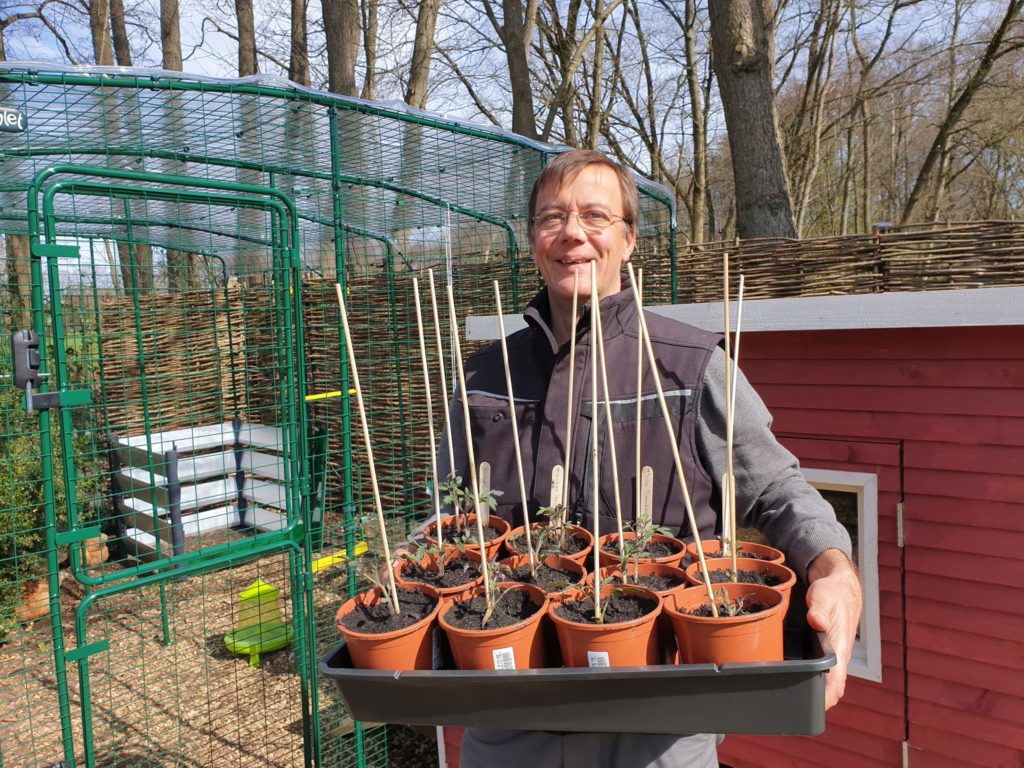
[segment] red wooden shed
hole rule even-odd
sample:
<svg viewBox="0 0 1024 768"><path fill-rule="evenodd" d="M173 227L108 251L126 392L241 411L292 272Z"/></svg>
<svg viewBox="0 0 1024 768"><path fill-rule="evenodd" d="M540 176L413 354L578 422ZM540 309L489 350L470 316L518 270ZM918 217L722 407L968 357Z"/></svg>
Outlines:
<svg viewBox="0 0 1024 768"><path fill-rule="evenodd" d="M740 364L773 413L775 433L796 454L814 485L856 493L858 553L866 592L865 612L854 667L843 701L828 714L826 733L817 737L728 737L719 748L720 761L736 768L836 766L1024 766L1024 414L1024 287L750 301L744 304ZM707 328L722 328L720 304L662 308L664 313Z"/></svg>

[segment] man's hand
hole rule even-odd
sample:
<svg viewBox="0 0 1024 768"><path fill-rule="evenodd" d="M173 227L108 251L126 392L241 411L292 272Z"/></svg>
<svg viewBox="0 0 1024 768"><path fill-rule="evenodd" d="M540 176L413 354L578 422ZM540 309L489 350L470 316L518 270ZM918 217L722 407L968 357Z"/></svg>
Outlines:
<svg viewBox="0 0 1024 768"><path fill-rule="evenodd" d="M836 549L830 549L822 553L812 561L808 569L807 620L812 630L825 632L837 658L837 663L827 673L825 693L827 710L837 703L844 693L848 666L859 625L862 603L862 591L856 569L844 553Z"/></svg>

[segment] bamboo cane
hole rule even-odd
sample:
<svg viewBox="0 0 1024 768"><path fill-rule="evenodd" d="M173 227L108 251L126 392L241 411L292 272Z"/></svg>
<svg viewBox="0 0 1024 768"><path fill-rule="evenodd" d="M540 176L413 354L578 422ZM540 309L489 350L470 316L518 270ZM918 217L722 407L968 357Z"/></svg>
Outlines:
<svg viewBox="0 0 1024 768"><path fill-rule="evenodd" d="M437 367L441 377L441 391L445 399L444 418L444 435L449 453L449 480L455 480L455 442L452 438L452 415L447 404L447 397L449 393L447 386L447 376L444 372L444 346L441 340L441 325L440 316L437 311L437 292L434 286L434 269L427 269L427 275L430 279L430 306L434 316L434 340L437 346ZM452 511L455 515L456 531L462 531L462 510L458 509L453 505ZM437 541L441 542L441 530L438 524L437 531Z"/></svg>
<svg viewBox="0 0 1024 768"><path fill-rule="evenodd" d="M427 408L427 419L429 442L431 457L431 478L432 500L436 514L436 528L439 546L442 544L441 507L438 486L438 477L433 414L433 403L431 393L429 365L427 357L422 311L420 299L418 278L413 277L413 286L419 345ZM442 572L444 567L443 560L439 553L438 559L439 567Z"/></svg>
<svg viewBox="0 0 1024 768"><path fill-rule="evenodd" d="M596 623L603 623L603 613L601 605L599 522L599 446L596 426L597 416L597 391L598 369L594 327L597 319L594 315L599 301L596 285L596 265L591 261L590 268L591 320L592 324L591 340L592 344L591 364L591 395L593 426L591 430L592 520L594 543L594 563L593 567L594 583L594 615Z"/></svg>
<svg viewBox="0 0 1024 768"><path fill-rule="evenodd" d="M731 387L730 410L732 417L727 427L728 431L727 441L730 445L734 445L733 441L736 401L736 373L739 363L740 340L744 291L744 276L741 272L739 282L737 306L737 318L734 341L733 356L734 369L731 379ZM738 580L738 570L736 561L738 545L736 537L737 533L737 517L735 477L730 463L729 492L730 503L729 510L733 541L733 556L732 569Z"/></svg>
<svg viewBox="0 0 1024 768"><path fill-rule="evenodd" d="M620 488L612 417L605 355L602 319L598 301L592 298L592 340L604 391L604 407L608 436L608 449L610 453L616 520L620 558L624 561L625 555L624 534L622 517ZM594 286L596 279L596 265L591 261L591 281ZM596 432L597 417L596 400L593 404L594 427ZM623 583L627 583L625 568L623 568Z"/></svg>
<svg viewBox="0 0 1024 768"><path fill-rule="evenodd" d="M723 255L723 263L724 299L723 303L724 317L726 412L726 441L728 484L723 490L723 495L727 494L729 499L730 523L734 539L736 534L735 521L731 511L735 508L734 488L732 406L732 375L730 314L729 299L730 295L729 282L729 254L727 250ZM733 571L736 566L735 541L726 542L723 538L723 553L728 542L729 553L733 559Z"/></svg>
<svg viewBox="0 0 1024 768"><path fill-rule="evenodd" d="M336 293L346 342L346 346L362 429L371 480L375 508L377 515L387 568L387 574L389 597L394 613L400 614L397 590L391 565L391 557L373 454L371 441L353 345L351 332L341 286L336 282Z"/></svg>
<svg viewBox="0 0 1024 768"><path fill-rule="evenodd" d="M662 413L670 448L672 452L676 473L683 498L689 524L696 541L701 574L709 600L713 616L718 617L718 613L703 551L700 545L700 532L697 526L682 464L660 378L645 318L636 288L636 284L631 263L627 262L626 266L633 286L633 294L637 307L641 330L649 364L656 387L659 405Z"/></svg>
<svg viewBox="0 0 1024 768"><path fill-rule="evenodd" d="M573 289L572 314L570 332L570 339L568 392L566 416L565 452L563 470L563 493L561 502L565 510L564 514L567 515L570 480L571 443L572 433L572 418L574 407L574 379L576 336L577 325L579 272L574 270Z"/></svg>
<svg viewBox="0 0 1024 768"><path fill-rule="evenodd" d="M446 287L450 322L453 330L453 349L462 403L465 436L471 487L476 515L477 535L481 553L481 567L485 590L485 600L487 607L483 622L485 625L493 608L493 597L491 589L483 528L480 511L480 494L472 439L471 426L464 369L461 351L452 285L448 283Z"/></svg>
<svg viewBox="0 0 1024 768"><path fill-rule="evenodd" d="M508 396L518 483L522 501L525 535L531 573L535 578L536 574L536 558L532 545L532 536L527 504L527 500L519 434L510 369L499 282L495 279L493 282L499 328L499 332L504 368L504 372Z"/></svg>
<svg viewBox="0 0 1024 768"><path fill-rule="evenodd" d="M642 380L644 351L642 334L638 333L636 389L636 430L635 434L636 448L635 464L636 504L637 516L642 508L641 481L642 473L642 455L641 444L642 422ZM642 293L643 268L638 268L637 273L637 293L642 303L643 291Z"/></svg>

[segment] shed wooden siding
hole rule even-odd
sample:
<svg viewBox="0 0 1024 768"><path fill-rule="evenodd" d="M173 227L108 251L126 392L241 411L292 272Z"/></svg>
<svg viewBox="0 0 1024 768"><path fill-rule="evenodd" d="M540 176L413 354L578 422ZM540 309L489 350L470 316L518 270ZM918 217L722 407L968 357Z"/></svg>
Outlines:
<svg viewBox="0 0 1024 768"><path fill-rule="evenodd" d="M1024 477L1024 327L991 327L748 333L743 337L741 365L775 415L774 429L806 466L861 471L879 466L879 553L884 677L881 685L851 678L843 702L829 713L826 734L815 738L771 737L728 737L719 750L723 761L737 767L900 765L905 697L910 766L1024 766L1024 660ZM901 596L901 554L896 544L895 505L899 490L879 445L902 442L905 537ZM905 630L906 686L902 677ZM985 565L976 571L978 556L986 557Z"/></svg>

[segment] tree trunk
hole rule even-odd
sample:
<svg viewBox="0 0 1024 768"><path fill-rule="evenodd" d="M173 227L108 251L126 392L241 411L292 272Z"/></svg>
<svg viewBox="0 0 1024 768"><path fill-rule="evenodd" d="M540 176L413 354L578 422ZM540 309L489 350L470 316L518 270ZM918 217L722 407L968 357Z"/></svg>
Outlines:
<svg viewBox="0 0 1024 768"><path fill-rule="evenodd" d="M587 112L587 120L584 147L588 149L597 149L599 144L602 115L602 87L604 52L606 35L603 21L599 21L595 35L594 42L591 103ZM605 12L605 0L594 0L594 14L596 19L603 19Z"/></svg>
<svg viewBox="0 0 1024 768"><path fill-rule="evenodd" d="M377 52L378 4L377 0L364 0L361 8L364 30L363 41L365 61L365 75L361 95L362 99L375 99L376 70Z"/></svg>
<svg viewBox="0 0 1024 768"><path fill-rule="evenodd" d="M113 64L113 51L109 25L110 11L109 0L91 0L89 7L90 28L92 40L95 63L102 66L109 66Z"/></svg>
<svg viewBox="0 0 1024 768"><path fill-rule="evenodd" d="M294 83L305 86L309 86L310 82L307 25L306 0L291 0L291 25L289 71L288 77Z"/></svg>
<svg viewBox="0 0 1024 768"><path fill-rule="evenodd" d="M427 102L430 62L434 46L434 37L436 22L441 0L420 0L417 18L413 53L410 65L408 86L405 95L405 102L415 108L424 109Z"/></svg>
<svg viewBox="0 0 1024 768"><path fill-rule="evenodd" d="M684 40L687 82L690 100L690 108L693 154L693 171L691 187L689 192L690 202L690 239L693 244L704 243L705 213L707 205L707 157L706 134L703 94L700 84L697 51L696 9L694 0L686 0L684 8L685 30Z"/></svg>
<svg viewBox="0 0 1024 768"><path fill-rule="evenodd" d="M331 92L355 97L358 93L355 81L355 66L359 45L360 33L359 24L360 20L358 0L322 0L323 15L327 45L328 71L328 87Z"/></svg>
<svg viewBox="0 0 1024 768"><path fill-rule="evenodd" d="M6 281L9 287L11 307L14 311L11 319L21 328L32 328L31 307L31 272L29 242L26 235L6 235L6 262L7 272Z"/></svg>
<svg viewBox="0 0 1024 768"><path fill-rule="evenodd" d="M125 9L123 0L110 0L110 16L114 55L117 65L127 67L132 67L132 59L130 45L126 27Z"/></svg>
<svg viewBox="0 0 1024 768"><path fill-rule="evenodd" d="M773 92L774 49L771 0L712 0L709 4L714 68L721 95L731 151L735 185L737 234L744 239L759 237L796 237L796 231L789 188L779 135Z"/></svg>
<svg viewBox="0 0 1024 768"><path fill-rule="evenodd" d="M529 49L537 14L537 0L527 0L525 9L522 0L502 0L503 18L500 24L496 20L489 0L485 0L485 9L505 48L512 94L512 131L531 139L537 139L536 117L528 59Z"/></svg>
<svg viewBox="0 0 1024 768"><path fill-rule="evenodd" d="M117 243L122 280L126 291L151 291L153 287L152 252L150 246L144 243L135 243L131 244L122 241Z"/></svg>
<svg viewBox="0 0 1024 768"><path fill-rule="evenodd" d="M248 77L258 73L257 50L255 32L254 10L252 0L235 0L235 4L238 33L238 77ZM294 44L295 22L293 14L292 27L292 42L294 55ZM303 0L297 0L300 4Z"/></svg>
<svg viewBox="0 0 1024 768"><path fill-rule="evenodd" d="M180 33L179 0L160 0L160 25L163 69L175 71L182 71L183 66Z"/></svg>

